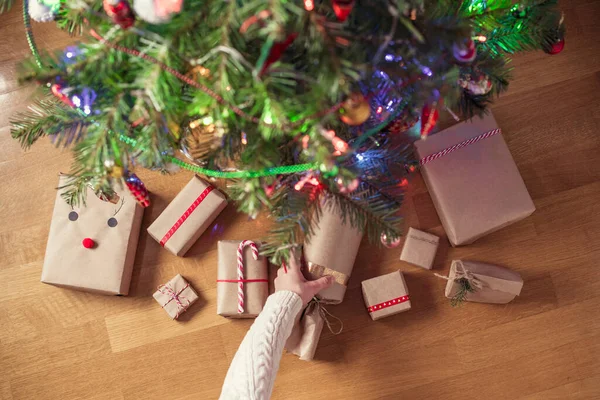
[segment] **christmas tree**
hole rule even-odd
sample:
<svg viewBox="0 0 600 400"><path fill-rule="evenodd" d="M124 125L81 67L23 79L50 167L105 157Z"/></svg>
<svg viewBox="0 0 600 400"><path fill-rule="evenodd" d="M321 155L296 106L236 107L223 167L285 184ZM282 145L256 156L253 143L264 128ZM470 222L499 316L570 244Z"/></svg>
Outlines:
<svg viewBox="0 0 600 400"><path fill-rule="evenodd" d="M72 203L84 202L85 188L91 186L100 195L109 195L114 186L126 184L135 190L144 189L133 173L134 166L166 171L172 163L212 178L227 179L229 193L240 209L253 217L263 210L275 219L267 251L276 261L287 256L290 248L308 236L324 200L337 202L345 219L364 230L372 242L391 242L399 237L400 208L408 174L416 168L410 142L431 132L442 110L468 118L484 112L491 100L508 87L510 72L508 55L519 51L541 49L554 54L564 46L562 18L554 0L525 0L518 3L508 0L282 0L278 1L168 0L50 0L25 0L24 16L33 56L21 64L21 82L36 82L45 93L26 112L13 116L11 134L27 148L46 135L58 146L71 147L75 156L66 200ZM29 16L38 21L55 20L59 27L83 38L81 43L56 54L39 54L29 28ZM0 9L10 9L10 0L1 0Z"/></svg>

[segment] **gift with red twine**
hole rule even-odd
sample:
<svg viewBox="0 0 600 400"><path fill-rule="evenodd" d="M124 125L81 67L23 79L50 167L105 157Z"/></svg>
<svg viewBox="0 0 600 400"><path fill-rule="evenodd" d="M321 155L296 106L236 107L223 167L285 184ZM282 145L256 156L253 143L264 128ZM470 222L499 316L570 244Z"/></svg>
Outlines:
<svg viewBox="0 0 600 400"><path fill-rule="evenodd" d="M184 312L198 299L198 295L186 280L179 274L178 274L167 283L159 286L157 290L153 295L155 299L168 314L173 319L177 319Z"/></svg>
<svg viewBox="0 0 600 400"><path fill-rule="evenodd" d="M415 143L415 147L420 160L421 172L450 243L454 246L469 244L481 237L527 217L534 212L535 207L517 167L505 142L501 130L493 117L490 113L484 117L463 122Z"/></svg>
<svg viewBox="0 0 600 400"><path fill-rule="evenodd" d="M191 180L148 228L148 233L162 246L177 256L183 256L227 205L227 200L223 194L195 175Z"/></svg>
<svg viewBox="0 0 600 400"><path fill-rule="evenodd" d="M259 255L260 243L249 240L241 241L218 241L217 300L217 315L233 318L254 318L261 312L268 296L268 280L267 259Z"/></svg>
<svg viewBox="0 0 600 400"><path fill-rule="evenodd" d="M377 320L389 316L405 311L410 310L411 306L409 293L403 275L399 270L392 273L369 279L362 282L362 291L367 310L373 320Z"/></svg>

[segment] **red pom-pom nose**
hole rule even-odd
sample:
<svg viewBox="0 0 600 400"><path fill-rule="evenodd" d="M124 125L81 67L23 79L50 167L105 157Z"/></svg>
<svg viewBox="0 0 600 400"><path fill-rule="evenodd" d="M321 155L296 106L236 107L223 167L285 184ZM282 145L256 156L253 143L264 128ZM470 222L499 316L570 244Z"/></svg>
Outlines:
<svg viewBox="0 0 600 400"><path fill-rule="evenodd" d="M85 238L84 240L83 238L82 244L85 248L90 249L94 247L95 247L96 244L94 240L90 238Z"/></svg>

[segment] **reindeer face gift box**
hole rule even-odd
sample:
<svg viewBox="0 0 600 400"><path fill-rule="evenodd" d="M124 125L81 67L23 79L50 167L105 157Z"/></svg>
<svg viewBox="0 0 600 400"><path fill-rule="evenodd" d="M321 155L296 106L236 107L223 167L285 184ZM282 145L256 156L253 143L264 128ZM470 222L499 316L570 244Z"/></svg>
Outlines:
<svg viewBox="0 0 600 400"><path fill-rule="evenodd" d="M87 194L85 206L72 207L60 196L64 189L58 189L49 234L41 281L53 285L103 294L120 295L128 294L131 276L140 229L143 213L143 209L126 189L117 192L110 201L99 199L90 187ZM68 177L61 174L59 188L66 185Z"/></svg>

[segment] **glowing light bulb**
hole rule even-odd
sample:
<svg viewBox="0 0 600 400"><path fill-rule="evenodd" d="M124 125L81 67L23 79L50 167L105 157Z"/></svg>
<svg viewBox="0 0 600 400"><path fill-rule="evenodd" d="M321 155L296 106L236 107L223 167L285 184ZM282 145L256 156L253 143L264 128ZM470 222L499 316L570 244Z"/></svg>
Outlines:
<svg viewBox="0 0 600 400"><path fill-rule="evenodd" d="M306 10L308 11L312 11L314 8L314 1L312 0L304 0L304 5Z"/></svg>

